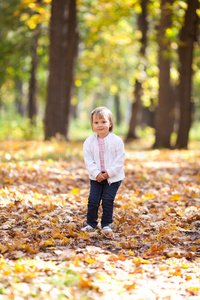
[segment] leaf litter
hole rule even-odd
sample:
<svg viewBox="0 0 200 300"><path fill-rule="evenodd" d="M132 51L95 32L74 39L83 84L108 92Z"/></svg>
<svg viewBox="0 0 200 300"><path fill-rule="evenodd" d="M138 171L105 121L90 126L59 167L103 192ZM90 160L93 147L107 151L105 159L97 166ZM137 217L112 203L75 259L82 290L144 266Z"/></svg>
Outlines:
<svg viewBox="0 0 200 300"><path fill-rule="evenodd" d="M125 167L126 178L122 183L116 198L114 211L113 234L105 236L100 227L95 232L83 233L80 230L85 221L87 210L87 198L89 190L89 182L82 155L82 145L54 141L49 143L41 142L28 143L1 142L0 195L0 299L56 299L109 299L195 299L199 299L200 293L200 150L164 150L132 151L127 145ZM52 152L50 159L48 150Z"/></svg>

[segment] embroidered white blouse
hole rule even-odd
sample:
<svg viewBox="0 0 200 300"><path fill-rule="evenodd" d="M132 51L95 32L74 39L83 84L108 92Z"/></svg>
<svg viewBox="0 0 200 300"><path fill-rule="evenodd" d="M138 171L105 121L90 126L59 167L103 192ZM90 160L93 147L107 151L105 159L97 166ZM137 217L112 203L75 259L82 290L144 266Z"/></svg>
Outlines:
<svg viewBox="0 0 200 300"><path fill-rule="evenodd" d="M113 133L109 133L104 139L105 146L104 155L104 159L105 169L109 175L108 182L110 184L124 179L125 177L123 168L125 156L124 144L121 138ZM101 172L101 169L99 153L99 147L97 137L97 132L86 139L83 145L84 160L86 165L86 167L89 173L89 178L92 180L96 180L97 175Z"/></svg>
<svg viewBox="0 0 200 300"><path fill-rule="evenodd" d="M98 143L99 147L99 151L100 163L101 171L104 171L105 170L104 157L105 146L104 137L103 139L101 138L97 138Z"/></svg>

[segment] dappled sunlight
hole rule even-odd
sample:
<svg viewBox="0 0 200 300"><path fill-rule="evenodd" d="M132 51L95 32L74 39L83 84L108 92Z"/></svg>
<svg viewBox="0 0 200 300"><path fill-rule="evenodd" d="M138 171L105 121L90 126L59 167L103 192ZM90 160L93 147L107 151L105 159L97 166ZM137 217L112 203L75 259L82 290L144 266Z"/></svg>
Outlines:
<svg viewBox="0 0 200 300"><path fill-rule="evenodd" d="M65 142L53 140L52 142L1 142L0 194L1 218L0 233L1 238L0 251L0 270L2 293L7 297L15 296L34 297L52 298L63 295L73 299L81 299L81 293L87 299L106 297L117 297L123 293L123 298L140 297L155 299L155 293L160 300L171 294L180 292L180 283L182 292L187 299L195 295L199 296L198 282L200 270L199 265L200 246L199 231L200 209L200 150L132 150L128 146L126 150L125 171L126 177L123 181L115 200L113 231L113 236L105 235L99 226L95 232L84 233L80 231L86 219L89 181L82 154L82 144ZM8 279L15 284L8 286ZM152 286L156 292L152 292Z"/></svg>

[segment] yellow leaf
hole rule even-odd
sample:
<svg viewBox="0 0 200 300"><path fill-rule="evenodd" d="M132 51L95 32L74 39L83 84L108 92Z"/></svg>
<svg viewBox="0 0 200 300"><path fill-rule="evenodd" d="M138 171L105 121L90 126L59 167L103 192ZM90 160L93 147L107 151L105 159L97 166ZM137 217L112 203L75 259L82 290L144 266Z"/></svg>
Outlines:
<svg viewBox="0 0 200 300"><path fill-rule="evenodd" d="M92 279L86 278L88 279L83 279L81 276L80 280L80 284L82 288L88 288L90 286L91 280Z"/></svg>
<svg viewBox="0 0 200 300"><path fill-rule="evenodd" d="M17 272L24 272L25 271L25 267L22 265L16 264L14 267Z"/></svg>
<svg viewBox="0 0 200 300"><path fill-rule="evenodd" d="M196 250L196 246L193 245L191 248L191 250L195 252Z"/></svg>
<svg viewBox="0 0 200 300"><path fill-rule="evenodd" d="M142 258L142 263L145 264L150 264L152 263L148 260L143 260Z"/></svg>
<svg viewBox="0 0 200 300"><path fill-rule="evenodd" d="M75 232L73 232L70 228L69 233L69 235L73 237L77 237L79 235Z"/></svg>
<svg viewBox="0 0 200 300"><path fill-rule="evenodd" d="M200 183L200 177L199 173L196 177L196 182L199 183Z"/></svg>
<svg viewBox="0 0 200 300"><path fill-rule="evenodd" d="M173 201L180 201L181 199L181 195L177 194L175 194L171 196L170 200Z"/></svg>
<svg viewBox="0 0 200 300"><path fill-rule="evenodd" d="M12 274L14 272L11 270L4 270L3 273L4 276Z"/></svg>
<svg viewBox="0 0 200 300"><path fill-rule="evenodd" d="M181 217L184 217L183 213L182 213L180 209L178 212L175 213Z"/></svg>
<svg viewBox="0 0 200 300"><path fill-rule="evenodd" d="M162 239L162 235L158 234L157 235L157 240L159 243Z"/></svg>
<svg viewBox="0 0 200 300"><path fill-rule="evenodd" d="M2 254L6 253L8 251L8 247L6 246L1 246L1 249L0 250Z"/></svg>
<svg viewBox="0 0 200 300"><path fill-rule="evenodd" d="M107 274L105 273L98 273L96 276L98 280L105 281L107 281L109 278Z"/></svg>
<svg viewBox="0 0 200 300"><path fill-rule="evenodd" d="M79 190L80 192L79 188L74 188L74 190L73 188L71 192L74 196L75 195L79 194Z"/></svg>
<svg viewBox="0 0 200 300"><path fill-rule="evenodd" d="M130 248L129 253L130 255L134 255L134 253Z"/></svg>
<svg viewBox="0 0 200 300"><path fill-rule="evenodd" d="M175 276L182 276L182 273L178 271L173 272L175 271L169 271L169 274Z"/></svg>
<svg viewBox="0 0 200 300"><path fill-rule="evenodd" d="M190 268L189 267L187 264L183 264L182 263L181 268L186 269Z"/></svg>
<svg viewBox="0 0 200 300"><path fill-rule="evenodd" d="M47 246L54 246L54 239L52 238L50 239L45 241L44 245L45 243L45 246L49 247Z"/></svg>
<svg viewBox="0 0 200 300"><path fill-rule="evenodd" d="M88 233L84 232L80 232L78 235L79 238L85 240L89 240L90 239L90 235Z"/></svg>
<svg viewBox="0 0 200 300"><path fill-rule="evenodd" d="M187 287L189 288L185 289L193 295L197 295L200 289L200 287Z"/></svg>
<svg viewBox="0 0 200 300"><path fill-rule="evenodd" d="M60 242L69 242L71 240L66 237L62 237L62 240L64 240Z"/></svg>
<svg viewBox="0 0 200 300"><path fill-rule="evenodd" d="M154 199L155 197L155 195L151 193L148 193L142 196L142 200Z"/></svg>
<svg viewBox="0 0 200 300"><path fill-rule="evenodd" d="M20 18L20 21L24 22L22 21L27 21L29 17L29 14L25 13L23 13Z"/></svg>
<svg viewBox="0 0 200 300"><path fill-rule="evenodd" d="M89 259L85 259L85 262L89 263L87 264L92 264L96 262L96 259L94 258L87 258Z"/></svg>
<svg viewBox="0 0 200 300"><path fill-rule="evenodd" d="M56 239L57 238L59 238L61 233L60 234L60 230L61 229L57 228L53 230L52 233L52 237Z"/></svg>
<svg viewBox="0 0 200 300"><path fill-rule="evenodd" d="M193 199L198 198L199 195L195 192L192 194L192 197Z"/></svg>
<svg viewBox="0 0 200 300"><path fill-rule="evenodd" d="M27 252L32 253L39 253L39 251L35 249L32 249L29 244L25 244L27 245L23 245L22 248L26 250Z"/></svg>
<svg viewBox="0 0 200 300"><path fill-rule="evenodd" d="M139 266L141 263L141 259L136 257L135 256L132 262Z"/></svg>
<svg viewBox="0 0 200 300"><path fill-rule="evenodd" d="M132 284L128 285L130 284L127 284L124 286L128 291L134 289L135 289L135 285L137 284L133 283Z"/></svg>

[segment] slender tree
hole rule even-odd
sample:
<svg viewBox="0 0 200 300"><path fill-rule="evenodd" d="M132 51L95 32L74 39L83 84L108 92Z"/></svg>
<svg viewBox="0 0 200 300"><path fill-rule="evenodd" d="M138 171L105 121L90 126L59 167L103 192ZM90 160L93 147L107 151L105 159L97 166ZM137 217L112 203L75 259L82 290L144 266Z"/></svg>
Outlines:
<svg viewBox="0 0 200 300"><path fill-rule="evenodd" d="M136 127L138 124L139 117L141 106L141 97L143 92L142 89L142 84L140 80L141 79L136 78L135 84L134 95L134 100L132 104L131 113L131 117L129 125L129 128L127 136L127 140L137 138L136 131ZM142 0L141 3L141 14L139 14L138 19L138 27L142 34L141 41L140 54L142 58L144 58L146 53L147 41L148 20L147 19L147 5L149 0Z"/></svg>
<svg viewBox="0 0 200 300"><path fill-rule="evenodd" d="M156 138L154 146L159 148L161 147L170 148L171 127L172 117L173 97L172 97L170 81L170 41L166 37L165 33L166 29L171 26L171 19L172 13L171 6L174 0L161 0L161 15L160 26L158 35L159 51L158 55L159 75L159 95L158 106L156 110L155 123L156 134Z"/></svg>
<svg viewBox="0 0 200 300"><path fill-rule="evenodd" d="M176 144L176 148L187 148L189 132L191 125L192 117L191 119L192 113L191 90L192 80L192 67L193 55L194 43L197 37L197 28L198 20L196 11L199 5L198 0L187 1L188 7L185 16L185 22L182 28L180 35L179 57L180 65L179 71L180 77L180 82L178 88L178 95L180 106L180 120L178 134Z"/></svg>
<svg viewBox="0 0 200 300"><path fill-rule="evenodd" d="M76 4L76 0L52 0L50 35L50 47L49 76L47 92L47 99L45 119L45 139L48 139L58 134L62 135L66 138L68 138L68 130L70 111L70 102L73 83L73 74L77 50L78 38L77 27Z"/></svg>
<svg viewBox="0 0 200 300"><path fill-rule="evenodd" d="M118 93L114 95L114 101L116 113L116 122L118 126L121 124L121 117L120 102L120 97L119 93Z"/></svg>
<svg viewBox="0 0 200 300"><path fill-rule="evenodd" d="M37 96L37 78L36 80L37 66L38 60L37 53L38 41L39 33L38 26L34 29L33 36L32 56L31 70L30 73L29 93L28 104L28 116L30 119L32 124L36 124L37 106L36 98Z"/></svg>
<svg viewBox="0 0 200 300"><path fill-rule="evenodd" d="M24 116L24 110L23 95L24 97L23 92L23 83L21 79L17 76L16 75L15 82L15 83L17 91L15 99L15 103L17 111L21 116Z"/></svg>

